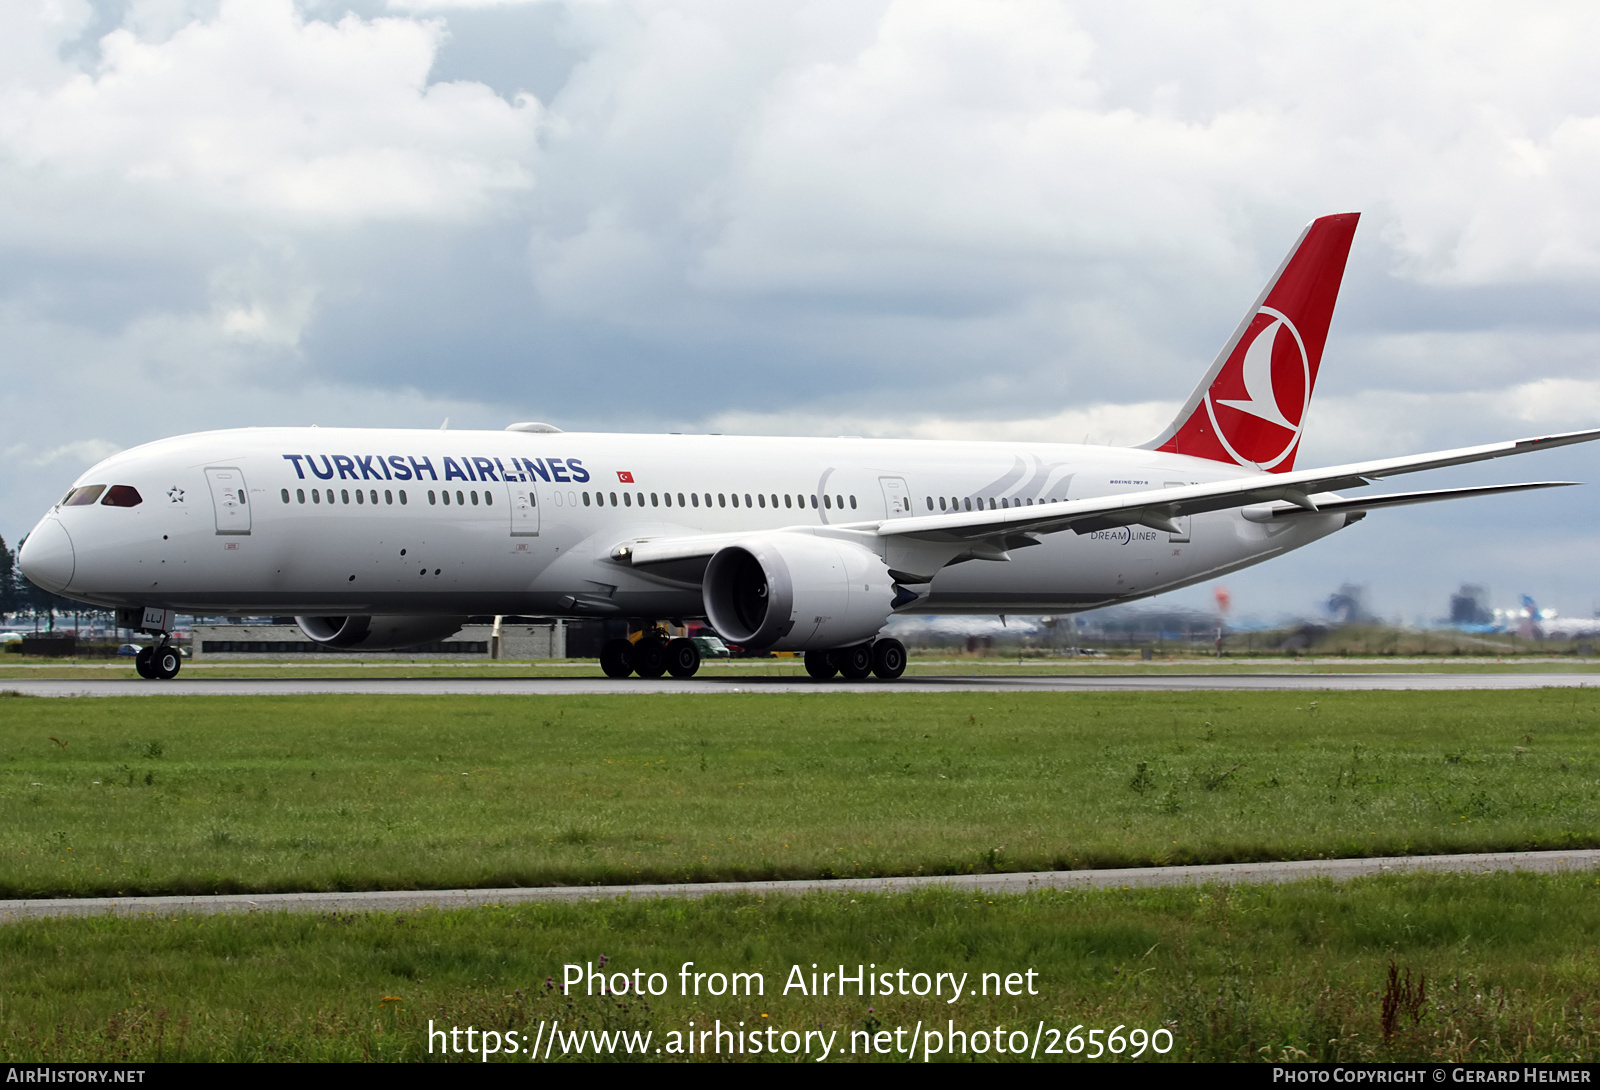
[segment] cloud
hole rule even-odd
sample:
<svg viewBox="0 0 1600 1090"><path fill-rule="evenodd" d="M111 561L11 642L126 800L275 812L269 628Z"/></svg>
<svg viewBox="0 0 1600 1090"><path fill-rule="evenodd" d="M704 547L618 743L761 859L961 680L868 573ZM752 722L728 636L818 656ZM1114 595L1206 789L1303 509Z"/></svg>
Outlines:
<svg viewBox="0 0 1600 1090"><path fill-rule="evenodd" d="M347 222L374 219L460 219L474 216L503 194L527 189L533 182L529 161L542 111L530 96L509 104L481 84L426 82L443 27L438 22L347 16L334 23L305 19L290 0L224 0L212 18L192 20L162 41L148 41L123 27L103 37L96 71L68 75L53 85L13 83L0 98L0 153L20 167L76 178L97 177L131 187L185 195L227 209Z"/></svg>

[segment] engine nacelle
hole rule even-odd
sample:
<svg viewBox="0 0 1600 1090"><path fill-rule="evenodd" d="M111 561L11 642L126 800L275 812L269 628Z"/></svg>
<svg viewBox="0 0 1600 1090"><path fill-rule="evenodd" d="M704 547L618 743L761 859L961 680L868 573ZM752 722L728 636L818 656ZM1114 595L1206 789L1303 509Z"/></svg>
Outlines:
<svg viewBox="0 0 1600 1090"><path fill-rule="evenodd" d="M703 595L707 618L722 638L754 650L822 650L856 645L877 635L893 611L896 589L884 561L871 551L850 542L806 534L781 532L754 536L722 548L709 560L703 580Z"/></svg>
<svg viewBox="0 0 1600 1090"><path fill-rule="evenodd" d="M296 616L295 621L308 638L319 644L333 648L353 648L371 651L394 650L445 639L459 632L467 618L425 615L407 616L351 616Z"/></svg>

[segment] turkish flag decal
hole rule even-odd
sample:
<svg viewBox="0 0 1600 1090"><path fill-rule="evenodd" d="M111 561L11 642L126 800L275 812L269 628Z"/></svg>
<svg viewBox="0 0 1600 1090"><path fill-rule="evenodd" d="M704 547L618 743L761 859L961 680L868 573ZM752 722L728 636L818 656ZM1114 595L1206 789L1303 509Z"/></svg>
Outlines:
<svg viewBox="0 0 1600 1090"><path fill-rule="evenodd" d="M631 484L635 482L631 472L623 471L617 471L617 476L620 483Z"/></svg>

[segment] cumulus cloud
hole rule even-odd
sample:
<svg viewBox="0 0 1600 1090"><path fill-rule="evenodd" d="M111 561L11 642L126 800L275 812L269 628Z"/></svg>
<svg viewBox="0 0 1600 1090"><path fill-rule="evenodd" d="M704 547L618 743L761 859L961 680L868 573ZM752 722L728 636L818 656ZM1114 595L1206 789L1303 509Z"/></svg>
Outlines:
<svg viewBox="0 0 1600 1090"><path fill-rule="evenodd" d="M461 218L479 211L499 194L530 186L529 160L541 112L531 97L509 104L481 84L426 82L443 27L436 23L409 19L344 17L334 24L305 18L290 0L224 0L213 18L192 20L163 41L146 41L124 27L99 41L100 61L93 72L72 74L52 85L13 82L0 99L0 152L19 166L77 177L102 177L134 187L176 192L224 207L345 221L375 218Z"/></svg>

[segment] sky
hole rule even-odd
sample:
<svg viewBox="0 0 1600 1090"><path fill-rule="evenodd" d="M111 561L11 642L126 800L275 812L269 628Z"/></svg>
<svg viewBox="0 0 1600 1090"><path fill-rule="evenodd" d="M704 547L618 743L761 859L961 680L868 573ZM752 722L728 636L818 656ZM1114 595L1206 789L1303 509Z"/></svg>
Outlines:
<svg viewBox="0 0 1600 1090"><path fill-rule="evenodd" d="M12 546L82 470L113 451L177 433L250 425L491 428L540 419L565 429L1139 442L1158 432L1181 404L1307 220L1327 212L1363 212L1298 461L1302 468L1600 425L1600 80L1600 7L1591 4L1357 3L1078 4L1015 0L632 2L628 0L0 0L0 534ZM1240 616L1314 611L1341 583L1363 584L1379 614L1410 622L1442 616L1461 582L1487 584L1496 606L1530 593L1544 607L1588 617L1600 604L1600 444L1405 479L1403 488L1564 478L1595 486L1381 512L1328 540L1226 580ZM1209 604L1210 586L1176 593L1172 604Z"/></svg>

